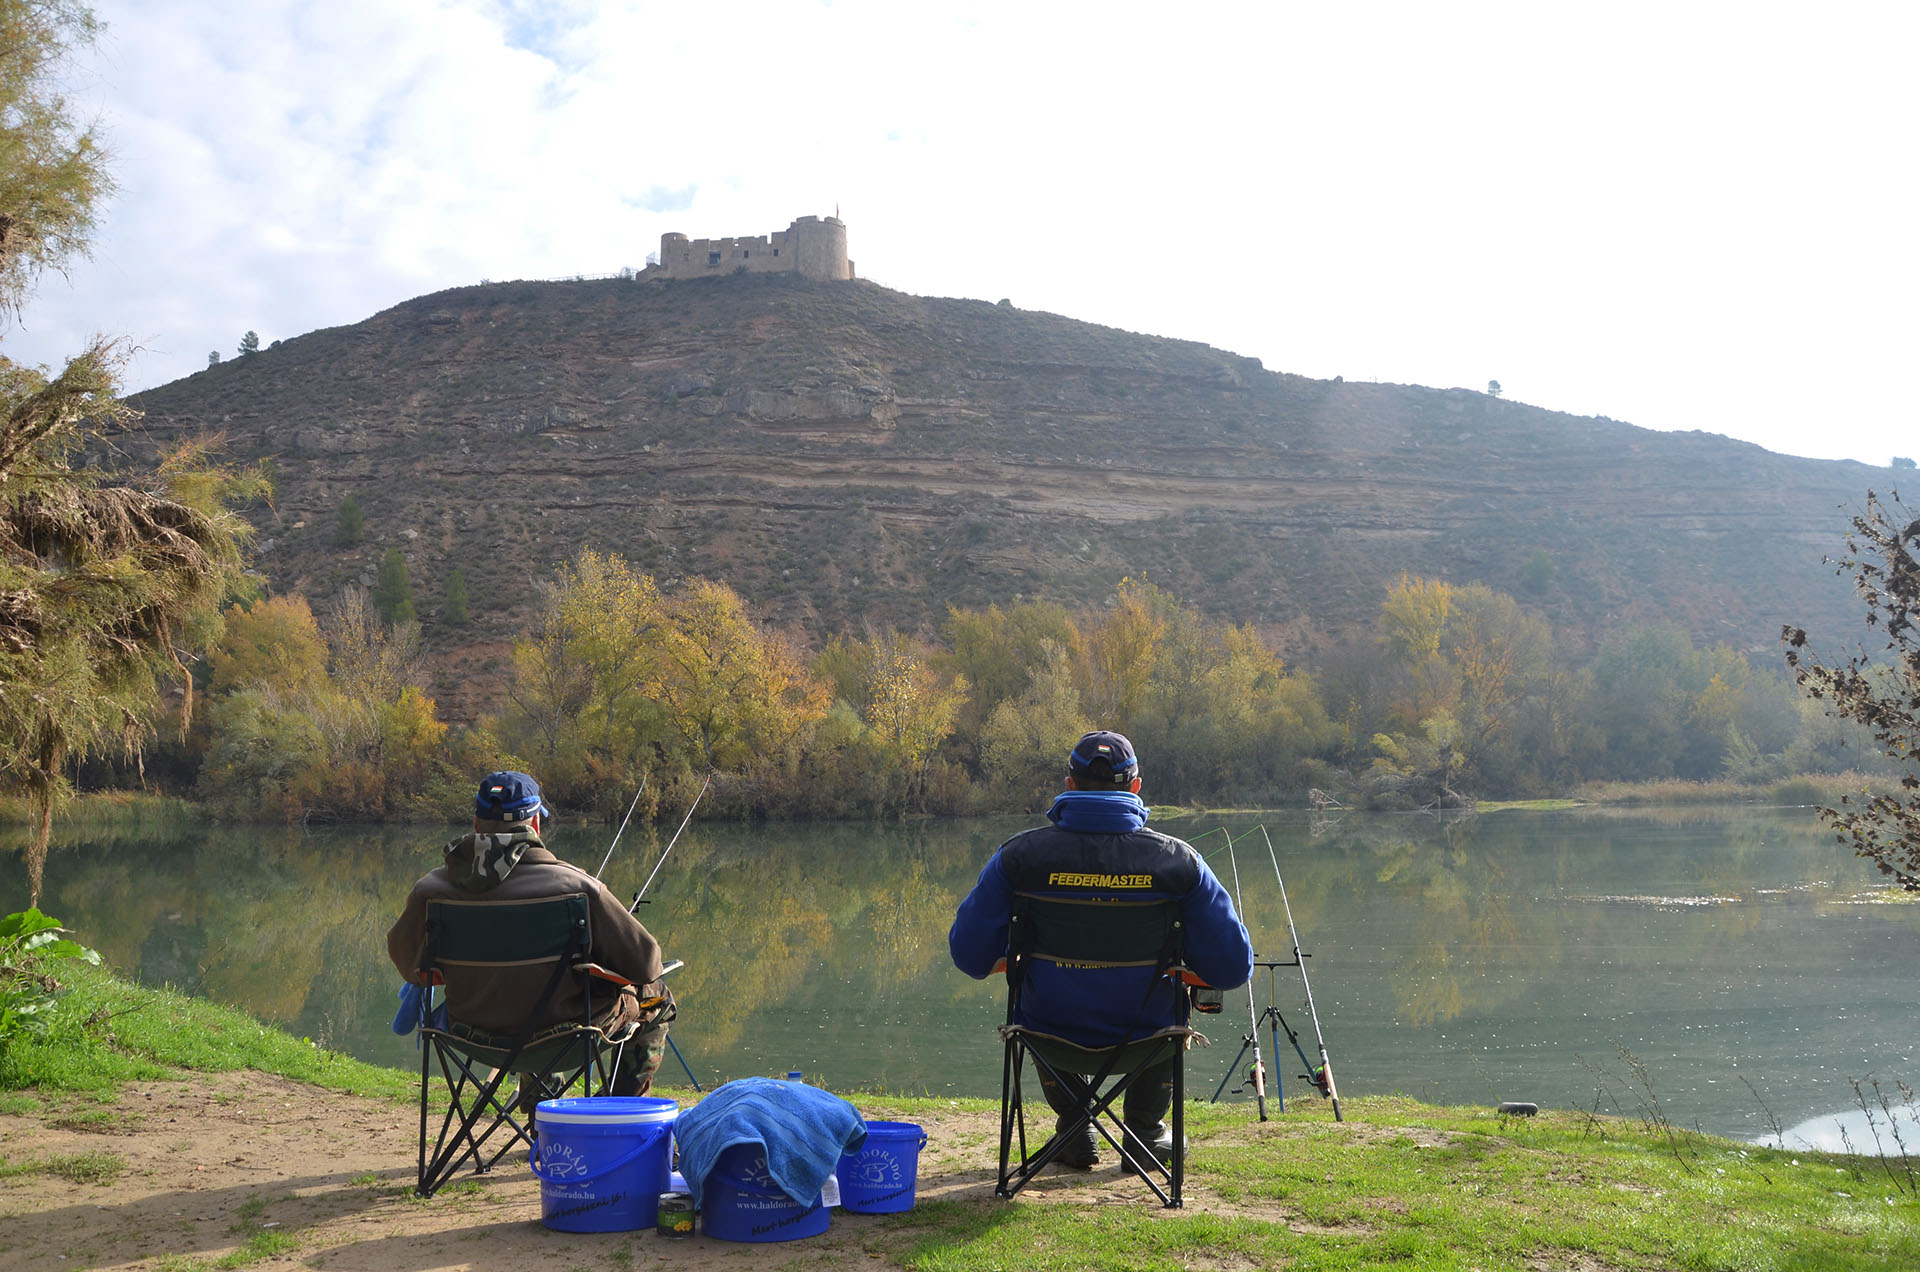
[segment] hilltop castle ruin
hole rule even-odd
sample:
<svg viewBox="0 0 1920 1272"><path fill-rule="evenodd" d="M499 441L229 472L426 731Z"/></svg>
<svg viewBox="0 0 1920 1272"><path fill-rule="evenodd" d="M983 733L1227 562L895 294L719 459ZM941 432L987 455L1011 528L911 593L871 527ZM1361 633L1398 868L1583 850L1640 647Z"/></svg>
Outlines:
<svg viewBox="0 0 1920 1272"><path fill-rule="evenodd" d="M657 266L650 266L643 278L658 269L669 279L718 276L741 272L788 272L819 281L851 280L854 276L853 262L848 259L845 224L836 217L804 216L793 221L787 230L758 237L689 240L684 234L669 232L662 235Z"/></svg>

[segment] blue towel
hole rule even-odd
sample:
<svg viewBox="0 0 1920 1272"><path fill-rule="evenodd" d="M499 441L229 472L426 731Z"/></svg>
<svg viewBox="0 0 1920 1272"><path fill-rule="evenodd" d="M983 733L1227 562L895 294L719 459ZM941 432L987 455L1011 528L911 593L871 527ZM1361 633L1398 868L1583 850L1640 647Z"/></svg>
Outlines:
<svg viewBox="0 0 1920 1272"><path fill-rule="evenodd" d="M403 984L398 992L400 1003L390 1027L393 1033L403 1036L412 1033L422 1021L424 1004L428 999L429 991L424 987L409 982ZM447 1024L446 1009L443 1002L433 1008L429 1027L445 1030Z"/></svg>
<svg viewBox="0 0 1920 1272"><path fill-rule="evenodd" d="M750 1077L727 1082L678 1115L675 1126L680 1172L685 1178L696 1209L702 1206L706 1179L722 1152L739 1144L754 1144L765 1149L769 1176L798 1205L812 1205L843 1154L859 1151L868 1136L864 1121L853 1105L829 1092L800 1082Z"/></svg>

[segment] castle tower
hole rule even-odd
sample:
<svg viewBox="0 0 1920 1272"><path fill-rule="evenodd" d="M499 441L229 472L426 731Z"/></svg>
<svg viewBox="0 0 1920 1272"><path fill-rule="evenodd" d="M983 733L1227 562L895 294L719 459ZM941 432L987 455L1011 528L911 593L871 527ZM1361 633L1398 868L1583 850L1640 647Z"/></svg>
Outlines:
<svg viewBox="0 0 1920 1272"><path fill-rule="evenodd" d="M805 216L794 221L788 230L788 240L793 246L796 271L804 277L821 281L837 281L852 278L852 271L847 255L847 239L845 223L837 218L824 218Z"/></svg>
<svg viewBox="0 0 1920 1272"><path fill-rule="evenodd" d="M661 266L666 269L670 276L676 276L675 265L681 261L690 245L686 234L675 232L662 233L658 260Z"/></svg>

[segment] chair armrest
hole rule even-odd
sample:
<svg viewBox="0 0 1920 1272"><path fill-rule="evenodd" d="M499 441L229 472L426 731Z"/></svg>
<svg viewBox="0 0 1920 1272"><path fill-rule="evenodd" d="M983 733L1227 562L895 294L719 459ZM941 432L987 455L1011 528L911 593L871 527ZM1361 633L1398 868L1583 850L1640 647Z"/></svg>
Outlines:
<svg viewBox="0 0 1920 1272"><path fill-rule="evenodd" d="M636 983L598 964L585 962L574 965L575 974L586 975L624 987L634 986Z"/></svg>

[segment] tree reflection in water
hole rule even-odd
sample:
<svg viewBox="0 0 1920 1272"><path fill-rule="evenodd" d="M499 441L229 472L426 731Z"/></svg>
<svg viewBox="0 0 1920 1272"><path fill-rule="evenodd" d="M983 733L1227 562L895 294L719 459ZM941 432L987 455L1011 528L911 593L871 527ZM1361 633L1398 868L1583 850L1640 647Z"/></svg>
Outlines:
<svg viewBox="0 0 1920 1272"><path fill-rule="evenodd" d="M1892 972L1920 955L1920 909L1892 904L1863 864L1835 850L1809 811L1692 809L1679 813L1493 814L1444 822L1423 816L1280 814L1263 819L1274 839L1343 1096L1397 1091L1460 1104L1516 1099L1606 1111L1622 1047L1644 1062L1674 1123L1744 1136L1852 1104L1847 1077L1903 1078L1909 1012ZM674 1037L703 1082L799 1068L833 1086L986 1095L997 1091L1001 986L970 981L949 966L945 937L954 908L996 846L1030 819L765 827L695 822L656 881L640 917L687 966L674 977L683 1012ZM291 829L184 824L56 837L44 903L121 972L210 994L323 1043L384 1064L416 1064L413 1044L389 1032L398 980L384 958L384 933L411 884L457 827ZM1261 958L1286 957L1290 943L1272 865L1258 835L1236 847L1247 920ZM632 896L658 857L665 836L631 826L606 874L617 895ZM1246 1019L1233 1002L1206 1026L1225 1047L1192 1055L1189 1085L1210 1095ZM610 828L561 827L554 847L573 861L599 862ZM24 904L25 870L14 851L0 860L0 906ZM1307 1026L1298 979L1281 974L1279 1008L1297 1030ZM1238 817L1168 824L1190 840L1219 824L1238 836L1262 820ZM1229 874L1223 835L1199 843L1218 872ZM1284 1063L1290 1100L1313 1099Z"/></svg>

